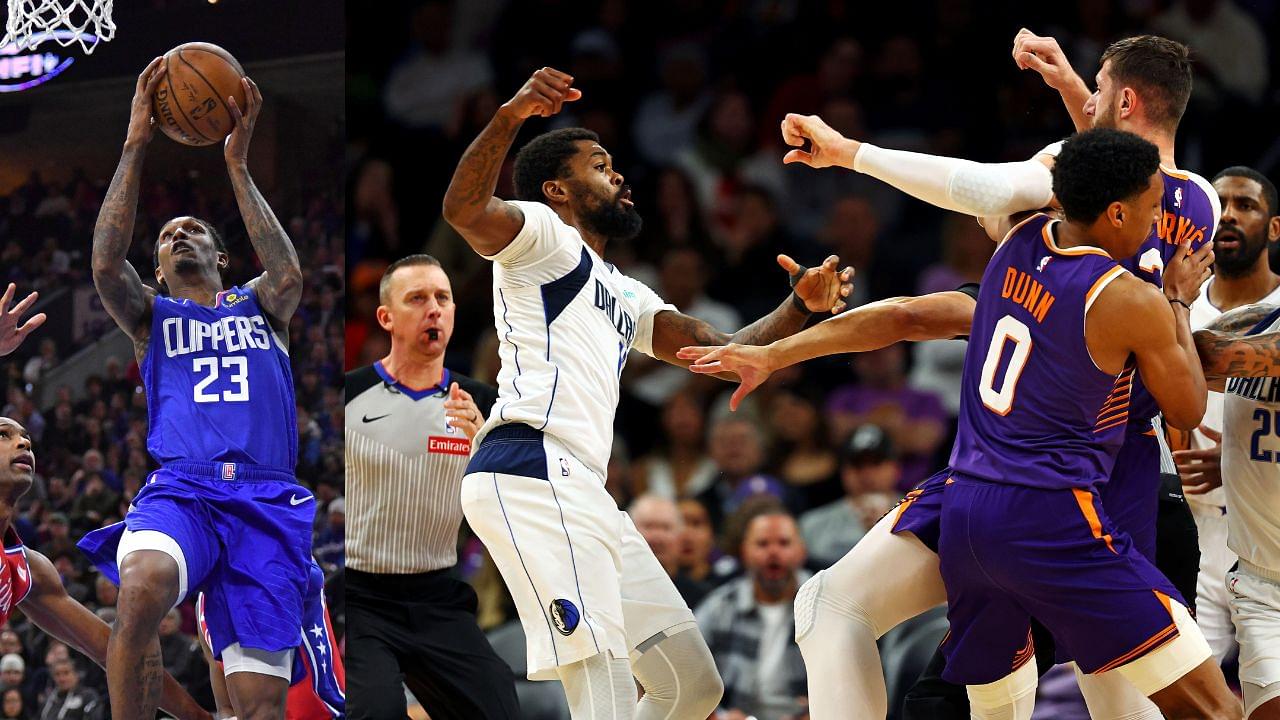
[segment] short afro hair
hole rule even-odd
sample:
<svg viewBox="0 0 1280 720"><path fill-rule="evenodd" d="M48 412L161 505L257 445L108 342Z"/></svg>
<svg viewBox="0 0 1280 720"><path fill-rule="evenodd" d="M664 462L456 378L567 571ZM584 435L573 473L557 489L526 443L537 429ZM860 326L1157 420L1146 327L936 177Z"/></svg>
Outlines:
<svg viewBox="0 0 1280 720"><path fill-rule="evenodd" d="M514 163L514 182L517 199L526 201L545 202L542 186L545 182L565 178L569 173L565 162L578 151L576 143L580 141L600 142L595 132L579 127L556 129L538 136L523 146L516 155Z"/></svg>
<svg viewBox="0 0 1280 720"><path fill-rule="evenodd" d="M1091 223L1112 203L1132 198L1147 189L1151 176L1159 170L1159 151L1155 145L1132 133L1109 129L1094 129L1075 135L1065 141L1054 165L1052 187L1069 221Z"/></svg>
<svg viewBox="0 0 1280 720"><path fill-rule="evenodd" d="M1148 108L1148 120L1170 130L1177 126L1187 106L1192 91L1192 68L1188 46L1169 39L1153 35L1140 35L1113 42L1102 54L1100 63L1111 61L1110 74L1115 81L1139 89Z"/></svg>
<svg viewBox="0 0 1280 720"><path fill-rule="evenodd" d="M1280 215L1280 200L1276 187L1267 176L1258 171L1246 166L1233 166L1225 169L1214 176L1212 182L1216 182L1223 177L1241 177L1253 180L1261 186L1263 193L1263 199L1266 204L1268 217Z"/></svg>

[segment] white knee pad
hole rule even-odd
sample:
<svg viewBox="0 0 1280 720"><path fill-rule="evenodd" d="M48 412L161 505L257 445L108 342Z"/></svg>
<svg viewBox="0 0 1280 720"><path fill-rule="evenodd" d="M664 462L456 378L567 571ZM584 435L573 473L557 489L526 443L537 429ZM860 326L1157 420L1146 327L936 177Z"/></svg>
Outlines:
<svg viewBox="0 0 1280 720"><path fill-rule="evenodd" d="M1179 633L1173 640L1133 661L1114 669L1120 673L1144 695L1148 697L1165 688L1213 656L1212 652L1204 636L1184 606L1176 602L1171 602L1170 611Z"/></svg>
<svg viewBox="0 0 1280 720"><path fill-rule="evenodd" d="M723 683L704 639L694 623L684 623L658 634L638 646L632 662L632 671L646 692L636 711L635 720L665 720L679 718L705 718L715 711L723 695Z"/></svg>
<svg viewBox="0 0 1280 720"><path fill-rule="evenodd" d="M800 641L807 636L812 629L816 618L818 600L822 589L824 570L817 573L802 584L797 593L793 604L796 642Z"/></svg>
<svg viewBox="0 0 1280 720"><path fill-rule="evenodd" d="M291 678L294 649L278 651L268 651L255 648L244 648L238 642L230 645L222 651L223 668L226 675L242 672L251 672L281 678L288 682Z"/></svg>
<svg viewBox="0 0 1280 720"><path fill-rule="evenodd" d="M978 720L1029 720L1034 708L1035 692L1038 684L1037 667L1035 661L1031 659L1009 675L992 683L968 686L967 691L970 702L972 717Z"/></svg>

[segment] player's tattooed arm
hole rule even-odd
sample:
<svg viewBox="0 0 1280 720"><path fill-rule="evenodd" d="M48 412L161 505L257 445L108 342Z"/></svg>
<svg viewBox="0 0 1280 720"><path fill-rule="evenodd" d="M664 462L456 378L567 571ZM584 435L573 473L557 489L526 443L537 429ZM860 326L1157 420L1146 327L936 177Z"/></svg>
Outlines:
<svg viewBox="0 0 1280 720"><path fill-rule="evenodd" d="M1271 332L1248 336L1205 329L1193 333L1209 389L1223 392L1227 378L1280 377L1280 332Z"/></svg>
<svg viewBox="0 0 1280 720"><path fill-rule="evenodd" d="M553 68L542 68L534 73L511 100L501 106L491 121L465 151L456 169L443 201L443 216L479 255L488 257L497 254L511 242L523 227L525 217L518 207L494 196L502 165L519 130L525 120L534 115L549 117L559 112L563 104L581 98L581 91L571 87L574 78Z"/></svg>
<svg viewBox="0 0 1280 720"><path fill-rule="evenodd" d="M69 596L65 590L56 569L44 555L29 548L26 554L32 577L32 588L20 604L23 613L41 629L92 659L95 663L105 668L110 627L92 612ZM210 720L210 716L174 678L165 673L163 666L157 663L157 668L143 667L144 672L158 673L160 691L159 706L182 720Z"/></svg>
<svg viewBox="0 0 1280 720"><path fill-rule="evenodd" d="M95 286L108 313L133 341L137 358L145 354L150 325L150 311L156 291L144 285L138 273L128 261L127 256L133 233L142 169L146 148L154 132L154 120L151 114L151 96L165 73L163 59L157 56L139 75L131 103L130 118L123 152L95 224L91 254L91 267Z"/></svg>
<svg viewBox="0 0 1280 720"><path fill-rule="evenodd" d="M301 266L293 244L274 213L254 182L247 166L247 155L254 128L264 100L258 86L248 78L242 78L247 106L243 111L236 105L234 98L228 98L235 126L224 144L224 155L235 197L251 243L265 272L250 283L255 289L259 302L278 332L286 328L301 299L303 282Z"/></svg>

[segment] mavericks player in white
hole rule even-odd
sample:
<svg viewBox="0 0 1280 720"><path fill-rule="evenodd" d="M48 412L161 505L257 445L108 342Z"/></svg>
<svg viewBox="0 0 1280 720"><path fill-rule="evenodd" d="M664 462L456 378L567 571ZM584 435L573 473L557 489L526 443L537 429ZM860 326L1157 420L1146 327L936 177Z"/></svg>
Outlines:
<svg viewBox="0 0 1280 720"><path fill-rule="evenodd" d="M494 312L502 362L499 399L482 429L461 490L464 515L493 557L515 601L527 639L529 678L562 680L574 718L703 719L715 710L723 687L693 615L627 515L619 510L604 488L621 372L631 349L683 366L674 355L683 345L733 342L764 344L801 330L811 312L842 309L852 270L837 273L835 257L805 272L783 255L778 262L793 275L794 291L775 311L729 338L704 322L684 315L601 258L608 240L634 238L642 225L625 184L593 132L574 127L535 137L518 153L515 165L516 203L492 196L503 161L523 121L534 115L549 117L582 95L567 74L543 67L500 110L463 156L444 200L444 215L475 250L494 263ZM638 706L632 674L646 690Z"/></svg>
<svg viewBox="0 0 1280 720"><path fill-rule="evenodd" d="M1221 482L1225 495L1228 554L1239 557L1236 568L1201 581L1225 586L1235 638L1239 646L1239 676L1244 695L1246 717L1255 720L1280 720L1280 464L1280 377L1280 299L1280 290L1274 289L1277 278L1268 271L1259 275L1273 288L1262 303L1224 313L1195 335L1210 387L1225 393L1222 408ZM1214 181L1223 199L1225 229L1229 217L1237 227L1237 240L1243 251L1254 252L1280 238L1280 219L1274 186L1264 177L1241 168L1230 168ZM1247 338L1222 334L1237 332L1249 334ZM1210 374L1228 377L1214 383ZM1266 252L1261 252L1261 266L1265 268Z"/></svg>
<svg viewBox="0 0 1280 720"><path fill-rule="evenodd" d="M1191 325L1194 330L1207 327L1224 313L1253 303L1280 305L1280 277L1269 269L1267 248L1280 237L1280 209L1276 205L1274 185L1257 171L1244 167L1232 167L1222 171L1212 180L1223 210L1215 239L1215 274L1203 287L1199 298L1191 306ZM1174 452L1199 533L1200 571L1197 584L1196 619L1220 663L1234 657L1238 649L1225 577L1237 560L1235 553L1228 547L1228 508L1220 466L1223 394L1211 390L1201 430L1190 433L1191 449ZM1253 326L1236 324L1232 329L1242 332Z"/></svg>

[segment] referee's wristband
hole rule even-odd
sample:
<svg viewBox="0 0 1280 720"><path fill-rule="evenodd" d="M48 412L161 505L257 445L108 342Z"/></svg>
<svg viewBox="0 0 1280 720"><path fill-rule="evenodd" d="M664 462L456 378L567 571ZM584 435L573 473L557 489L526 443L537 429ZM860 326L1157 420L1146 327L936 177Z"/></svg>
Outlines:
<svg viewBox="0 0 1280 720"><path fill-rule="evenodd" d="M1190 311L1190 306L1185 302L1177 298L1167 298L1168 302L1172 304L1177 304L1181 305L1189 311Z"/></svg>

